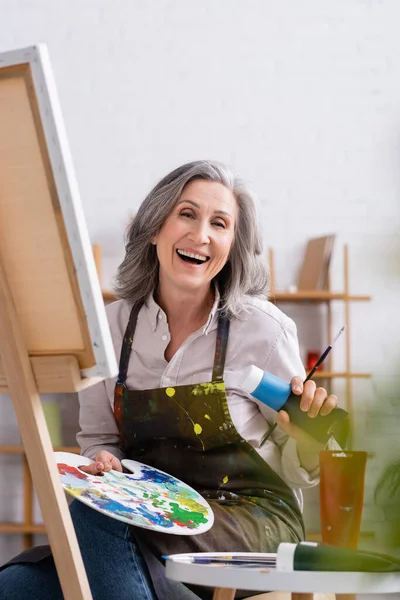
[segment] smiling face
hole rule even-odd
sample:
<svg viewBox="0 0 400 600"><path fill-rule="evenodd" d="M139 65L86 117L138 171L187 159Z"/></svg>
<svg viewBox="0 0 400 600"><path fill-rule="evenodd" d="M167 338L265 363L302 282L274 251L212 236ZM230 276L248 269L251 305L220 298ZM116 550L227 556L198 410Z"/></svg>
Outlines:
<svg viewBox="0 0 400 600"><path fill-rule="evenodd" d="M234 238L238 212L237 202L232 192L220 183L197 179L186 185L174 208L153 240L156 245L160 268L159 272L160 288L164 290L173 288L183 291L206 290L210 285L211 280L221 271L228 259Z"/></svg>

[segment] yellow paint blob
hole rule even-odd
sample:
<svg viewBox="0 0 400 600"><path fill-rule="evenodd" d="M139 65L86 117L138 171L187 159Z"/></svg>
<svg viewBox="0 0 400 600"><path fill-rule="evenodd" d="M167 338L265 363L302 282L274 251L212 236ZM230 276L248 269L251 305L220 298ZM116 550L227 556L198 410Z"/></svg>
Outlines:
<svg viewBox="0 0 400 600"><path fill-rule="evenodd" d="M225 386L224 382L206 382L197 385L193 388L191 393L196 396L201 395L206 395L206 396L215 392L225 392Z"/></svg>
<svg viewBox="0 0 400 600"><path fill-rule="evenodd" d="M202 427L197 423L195 423L194 426L194 431L197 435L201 434L202 430Z"/></svg>
<svg viewBox="0 0 400 600"><path fill-rule="evenodd" d="M211 417L207 414L205 414L204 417L209 420L211 421Z"/></svg>
<svg viewBox="0 0 400 600"><path fill-rule="evenodd" d="M166 388L165 392L167 396L172 397L174 396L176 392L174 388L169 388L171 387L167 388Z"/></svg>
<svg viewBox="0 0 400 600"><path fill-rule="evenodd" d="M222 481L223 481L223 484L226 484L227 483L229 479L228 476L225 476Z"/></svg>

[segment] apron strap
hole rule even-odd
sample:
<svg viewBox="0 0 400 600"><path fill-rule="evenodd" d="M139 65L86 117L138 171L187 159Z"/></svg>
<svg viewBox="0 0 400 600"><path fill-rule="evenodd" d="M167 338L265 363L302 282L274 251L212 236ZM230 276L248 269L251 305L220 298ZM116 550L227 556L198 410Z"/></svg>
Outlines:
<svg viewBox="0 0 400 600"><path fill-rule="evenodd" d="M227 345L229 334L230 320L225 316L219 316L218 322L216 346L214 360L213 370L212 377L212 381L222 382L223 376L226 356Z"/></svg>
<svg viewBox="0 0 400 600"><path fill-rule="evenodd" d="M133 337L136 327L138 315L143 304L143 301L133 305L123 339L119 363L119 371L117 381L116 383L120 385L125 385L127 374L133 341Z"/></svg>

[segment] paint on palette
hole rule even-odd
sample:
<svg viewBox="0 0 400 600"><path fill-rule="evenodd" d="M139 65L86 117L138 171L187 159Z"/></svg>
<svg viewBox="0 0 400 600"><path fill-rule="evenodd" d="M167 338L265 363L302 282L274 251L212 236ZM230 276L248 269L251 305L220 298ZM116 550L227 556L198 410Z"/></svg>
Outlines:
<svg viewBox="0 0 400 600"><path fill-rule="evenodd" d="M207 504L197 492L185 486L177 479L167 474L143 465L134 474L127 474L111 471L99 476L88 475L75 467L64 463L58 463L58 468L63 486L70 494L93 508L130 523L136 526L170 532L189 533L200 533L209 529L213 519Z"/></svg>

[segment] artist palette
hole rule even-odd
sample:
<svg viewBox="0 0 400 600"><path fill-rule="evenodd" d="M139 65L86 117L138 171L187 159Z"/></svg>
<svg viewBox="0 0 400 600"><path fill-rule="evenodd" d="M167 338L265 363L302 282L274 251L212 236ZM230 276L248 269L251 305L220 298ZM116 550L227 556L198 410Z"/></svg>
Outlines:
<svg viewBox="0 0 400 600"><path fill-rule="evenodd" d="M189 486L164 472L135 461L124 460L123 465L133 473L123 473L112 470L102 475L90 475L78 468L95 462L90 459L76 454L61 452L54 452L62 485L65 491L97 511L132 525L161 532L179 535L194 535L204 533L212 527L214 520L212 509L203 497Z"/></svg>

